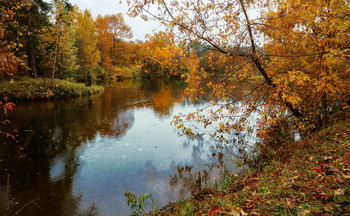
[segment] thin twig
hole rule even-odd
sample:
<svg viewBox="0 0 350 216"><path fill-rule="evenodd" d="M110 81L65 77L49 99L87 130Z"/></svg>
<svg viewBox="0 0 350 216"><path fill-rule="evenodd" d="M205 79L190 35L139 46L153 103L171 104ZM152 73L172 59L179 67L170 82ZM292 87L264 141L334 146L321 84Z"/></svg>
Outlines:
<svg viewBox="0 0 350 216"><path fill-rule="evenodd" d="M24 205L24 206L17 211L13 214L10 216L18 215L20 211L24 209L24 208L30 204L33 204L37 206L37 207L41 207L34 201L38 201L40 199L36 199L34 200L33 200Z"/></svg>

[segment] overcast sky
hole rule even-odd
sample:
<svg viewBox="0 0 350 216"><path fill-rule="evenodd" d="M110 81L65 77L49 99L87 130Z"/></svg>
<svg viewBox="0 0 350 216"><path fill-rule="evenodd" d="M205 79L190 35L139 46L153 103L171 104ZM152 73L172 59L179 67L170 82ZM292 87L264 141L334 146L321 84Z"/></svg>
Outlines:
<svg viewBox="0 0 350 216"><path fill-rule="evenodd" d="M150 33L155 29L161 29L157 22L151 21L144 22L141 18L137 17L138 18L132 18L127 15L128 8L127 3L119 4L119 0L68 0L73 5L77 5L81 10L88 9L92 14L95 17L100 14L103 15L108 14L112 14L123 13L126 24L131 27L134 35L134 40L138 39L139 40L145 40L145 34ZM51 0L44 0L47 2L51 2Z"/></svg>

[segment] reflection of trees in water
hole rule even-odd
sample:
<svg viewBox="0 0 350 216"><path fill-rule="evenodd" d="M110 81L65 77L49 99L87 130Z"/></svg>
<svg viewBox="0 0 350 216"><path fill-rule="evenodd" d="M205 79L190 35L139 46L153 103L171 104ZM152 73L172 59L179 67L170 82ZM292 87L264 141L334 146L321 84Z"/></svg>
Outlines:
<svg viewBox="0 0 350 216"><path fill-rule="evenodd" d="M44 163L51 163L41 159L40 164L30 155L16 163L15 161L11 161L8 163L1 164L0 169L4 171L4 167L8 167L7 172L8 179L6 185L7 190L5 194L0 194L5 197L0 197L0 215L10 215L20 210L20 215L90 215L79 211L80 195L73 195L73 189L74 175L76 172L79 164L74 151L61 157L62 165L63 165L58 176L53 177L50 172L50 168ZM31 204L27 204L32 201L35 201ZM4 175L1 175L1 179L3 179ZM26 207L21 210L24 205Z"/></svg>
<svg viewBox="0 0 350 216"><path fill-rule="evenodd" d="M190 148L188 147L192 146L192 159L195 160L199 160L203 151L204 143L205 143L205 139L201 136L196 138L188 137L187 138L183 143L183 148ZM192 141L197 141L197 143L196 145L192 144L194 142ZM208 142L207 144L209 145Z"/></svg>
<svg viewBox="0 0 350 216"><path fill-rule="evenodd" d="M149 92L149 96L152 100L150 105L156 113L161 116L170 114L171 110L175 103L181 103L184 95L184 90L186 87L185 83L181 80L173 80L171 81L163 79L157 79L153 80L143 80L141 83L141 87Z"/></svg>
<svg viewBox="0 0 350 216"><path fill-rule="evenodd" d="M204 187L212 187L213 185L218 186L224 181L225 175L229 175L237 171L235 166L231 160L228 160L237 149L234 145L226 145L226 148L221 145L218 145L202 136L195 138L188 137L183 144L183 148L188 148L192 147L192 161L191 165L182 165L180 164L176 165L174 161L171 165L172 168L168 180L169 191L173 199L181 199L191 193L199 190ZM204 160L208 166L201 166ZM202 158L204 152L208 158ZM209 149L205 149L205 147L209 147Z"/></svg>
<svg viewBox="0 0 350 216"><path fill-rule="evenodd" d="M182 198L189 194L185 192L190 192L196 189L196 174L198 173L192 171L193 166L181 166L177 165L176 168L177 170L175 174L170 176L168 181L169 183L169 190L170 194L174 197Z"/></svg>
<svg viewBox="0 0 350 216"><path fill-rule="evenodd" d="M196 183L196 172L192 170L193 166L189 166L183 167L177 166L177 171L176 171L175 161L171 165L171 173L176 172L174 175L170 175L168 171L164 172L158 171L156 167L152 163L151 161L146 162L144 170L141 170L140 173L141 177L143 175L147 180L147 185L150 190L153 191L154 198L162 202L167 202L164 200L179 200L183 198L187 195L191 192ZM159 203L163 205L167 203Z"/></svg>
<svg viewBox="0 0 350 216"><path fill-rule="evenodd" d="M100 118L97 120L99 124L97 128L100 132L102 136L117 137L126 133L127 130L133 125L134 121L133 99L135 101L135 89L131 88L125 88L117 87L119 88L113 87L115 88L107 88L105 92L102 97L98 98L96 102L99 106L97 109L100 114Z"/></svg>
<svg viewBox="0 0 350 216"><path fill-rule="evenodd" d="M171 84L159 80L146 83L135 83L128 81L106 89L103 94L89 98L84 98L61 102L56 101L19 104L16 111L10 114L11 127L18 135L15 142L8 139L0 141L4 145L0 145L0 189L8 187L6 191L0 193L0 215L7 215L16 211L28 202L34 200L40 207L30 204L22 210L26 215L67 215L85 214L90 215L97 212L97 207L93 205L84 212L79 212L80 195L74 195L72 187L79 164L78 153L82 144L92 140L99 134L103 136L115 137L122 136L134 124L134 108L147 106L152 108L161 115L168 114L175 101L182 98L183 86L179 84ZM157 94L165 100L172 101L165 106L163 102L154 102Z"/></svg>
<svg viewBox="0 0 350 216"><path fill-rule="evenodd" d="M73 194L72 190L74 179L79 163L77 152L81 145L88 140L92 140L100 130L102 135L113 136L118 136L126 132L134 120L133 112L111 107L98 96L88 100L84 99L78 99L72 102L55 102L27 104L23 106L19 106L15 113L11 116L12 125L13 129L18 132L17 141L5 140L5 145L2 145L0 150L3 161L0 165L1 170L6 170L6 173L1 173L0 177L2 184L7 182L6 178L9 176L10 181L7 199L0 201L10 208L0 208L0 215L7 215L16 211L25 204L33 200L39 205L30 204L22 210L27 215L72 215L83 214L79 210L79 196ZM62 165L58 174L51 171L56 167L56 162ZM93 212L90 207L89 214ZM105 105L103 110L101 104ZM8 200L14 200L10 203Z"/></svg>
<svg viewBox="0 0 350 216"><path fill-rule="evenodd" d="M146 179L148 188L152 191L154 198L163 201L163 205L167 204L165 200L180 200L190 194L191 192L196 191L203 187L210 186L221 183L222 178L222 174L224 170L222 165L218 163L215 163L218 153L215 147L209 149L210 142L202 137L201 139L195 139L189 138L184 141L183 148L191 150L192 161L186 162L185 165L178 161L172 161L170 165L170 170L162 171L158 170L150 160L145 164L145 168L140 171L140 175ZM203 163L209 163L209 165L203 167ZM151 191L143 191L142 193Z"/></svg>
<svg viewBox="0 0 350 216"><path fill-rule="evenodd" d="M77 151L83 143L94 138L100 130L102 135L111 136L119 136L124 133L131 126L134 121L134 115L132 111L128 111L110 104L99 97L95 97L89 100L83 99L78 99L72 102L55 102L26 104L25 106L19 106L17 110L11 117L13 130L18 131L17 141L5 140L5 145L2 145L0 150L3 161L0 165L1 171L6 169L6 173L1 173L0 178L2 183L6 182L7 175L10 177L10 189L8 197L14 198L14 203L20 202L7 210L16 212L16 208L32 200L39 200L35 202L41 207L34 205L29 205L25 207L25 214L36 215L44 213L46 215L74 215L79 207L79 197L73 195L72 187L75 174L79 165L79 161L77 155ZM52 170L58 158L61 164L61 173L58 178L51 179ZM11 206L11 202L7 203Z"/></svg>
<svg viewBox="0 0 350 216"><path fill-rule="evenodd" d="M168 115L170 114L170 110L173 106L175 102L175 99L171 97L170 90L168 89L162 89L161 91L154 93L153 101L154 109L157 113L159 113L163 115Z"/></svg>
<svg viewBox="0 0 350 216"><path fill-rule="evenodd" d="M80 114L78 109L70 109L64 104L55 104L50 102L41 104L28 104L23 110L20 106L12 119L14 129L18 132L17 142L11 142L7 139L5 145L1 146L1 152L7 155L7 159L0 163L0 169L7 172L0 174L1 182L7 182L3 179L9 176L7 196L7 200L3 200L6 204L7 208L1 208L0 211L4 211L0 215L7 215L17 211L27 203L34 200L37 205L31 204L25 207L21 212L26 215L73 215L78 214L79 196L74 196L72 190L73 183L75 174L79 165L79 162L76 156L76 152L82 141L93 138L88 132L82 129L79 125L87 125L85 118L79 119ZM61 157L62 167L61 174L59 179L52 179L50 172L54 161L51 159Z"/></svg>
<svg viewBox="0 0 350 216"><path fill-rule="evenodd" d="M147 180L147 186L152 191L143 191L146 192L151 192L156 200L160 201L159 205L165 205L168 201L173 200L180 200L189 195L193 192L199 190L204 187L212 186L214 183L219 184L222 180L223 168L213 167L206 169L200 169L191 165L176 165L174 161L171 165L170 163L171 170L166 172L162 171L158 171L156 167L150 162L146 162L144 170L140 171L140 175L145 177Z"/></svg>

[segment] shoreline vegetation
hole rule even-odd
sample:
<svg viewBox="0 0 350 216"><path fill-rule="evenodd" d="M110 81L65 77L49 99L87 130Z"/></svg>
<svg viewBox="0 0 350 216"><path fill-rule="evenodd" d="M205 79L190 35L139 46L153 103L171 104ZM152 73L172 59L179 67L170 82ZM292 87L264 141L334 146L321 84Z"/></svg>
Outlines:
<svg viewBox="0 0 350 216"><path fill-rule="evenodd" d="M45 78L35 78L23 77L20 79L12 82L6 81L0 81L0 98L4 98L8 101L15 102L13 103L28 101L41 101L54 99L71 98L83 96L88 95L96 94L104 91L104 86L94 85L87 87L85 83L79 83L72 81L68 80Z"/></svg>
<svg viewBox="0 0 350 216"><path fill-rule="evenodd" d="M236 175L228 174L223 184L213 188L208 187L202 188L183 201L172 202L160 209L154 208L148 215L255 215L350 215L350 119L344 119L318 132L312 134L301 140L279 149L275 152L271 152L269 161L264 165ZM145 207L142 201L141 206Z"/></svg>

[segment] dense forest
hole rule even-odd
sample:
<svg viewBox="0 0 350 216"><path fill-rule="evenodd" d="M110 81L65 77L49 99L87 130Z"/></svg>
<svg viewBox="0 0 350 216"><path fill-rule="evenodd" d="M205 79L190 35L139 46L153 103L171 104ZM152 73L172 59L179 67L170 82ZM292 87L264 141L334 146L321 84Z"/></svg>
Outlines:
<svg viewBox="0 0 350 216"><path fill-rule="evenodd" d="M60 0L47 3L41 0L29 1L12 1L6 0L1 2L1 32L1 79L10 81L18 79L24 75L34 77L43 76L52 78L69 79L80 81L85 81L87 71L91 71L94 78L102 80L116 80L120 78L129 78L141 76L149 76L151 72L159 76L172 75L180 75L185 71L188 63L188 50L176 44L172 33L159 32L148 36L147 42L133 42L129 40L133 37L132 29L124 22L123 14L101 15L94 18L88 10L83 11L66 0Z"/></svg>

